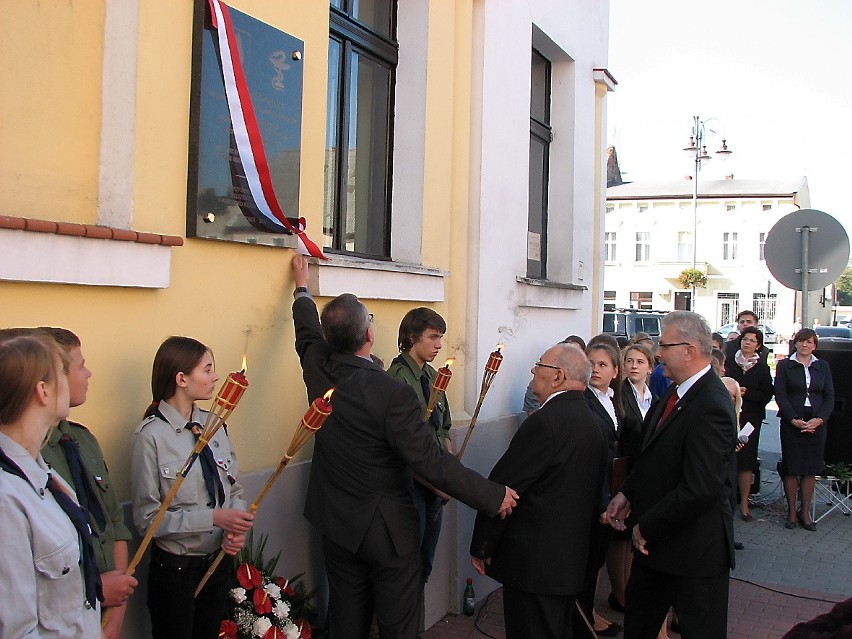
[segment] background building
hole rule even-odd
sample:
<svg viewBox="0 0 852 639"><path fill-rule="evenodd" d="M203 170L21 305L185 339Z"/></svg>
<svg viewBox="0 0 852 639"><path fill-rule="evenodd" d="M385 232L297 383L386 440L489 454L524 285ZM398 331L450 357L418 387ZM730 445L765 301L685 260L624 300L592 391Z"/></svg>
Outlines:
<svg viewBox="0 0 852 639"><path fill-rule="evenodd" d="M398 322L410 307L429 304L449 320L443 357L457 357L449 397L460 437L477 401L483 366L497 342L505 343L505 361L485 402L465 462L485 473L504 450L516 427L531 364L547 347L572 332L587 337L598 331L603 290L602 222L605 194L605 98L615 83L607 67L608 2L598 0L506 2L404 0L305 2L297 0L231 0L232 7L304 41L298 204L312 238L325 247L329 260L314 267L310 287L319 304L342 292L355 292L375 315L376 353L388 363L395 355ZM104 0L76 3L0 0L5 26L0 42L0 278L0 326L63 325L80 334L93 376L87 405L73 411L71 417L91 427L102 443L121 498L128 498L130 437L150 400L150 367L155 350L166 336L183 333L212 346L220 372L237 369L245 352L251 386L229 424L249 497L255 494L282 455L307 404L291 328L290 236L265 244L241 228L242 243L197 239L187 234L187 185L194 100L193 34L207 1ZM324 584L318 540L301 515L311 456L309 445L288 468L259 512L256 530L270 534L269 551L283 550L281 572L290 575L304 571L309 586ZM459 605L462 579L472 573L466 556L474 513L451 503L427 597L427 624ZM146 636L145 592L142 586L129 605L125 637ZM477 580L478 592L484 596L495 583ZM265 56L245 64L270 64Z"/></svg>
<svg viewBox="0 0 852 639"><path fill-rule="evenodd" d="M753 309L760 319L783 335L789 335L797 316L801 316L800 295L778 283L767 268L764 253L765 237L779 219L800 208L809 208L810 201L806 177L796 181L723 179L699 181L697 220L693 214L693 187L690 179L668 182L642 182L618 184L608 188L604 231L605 281L604 308L627 308L669 310L692 309L692 289L678 281L682 272L693 267L693 250L696 268L707 277L706 285L697 287L694 310L706 317L714 329L735 321L738 311ZM825 294L811 293L811 317L818 317L826 324L830 313L830 299L824 303Z"/></svg>

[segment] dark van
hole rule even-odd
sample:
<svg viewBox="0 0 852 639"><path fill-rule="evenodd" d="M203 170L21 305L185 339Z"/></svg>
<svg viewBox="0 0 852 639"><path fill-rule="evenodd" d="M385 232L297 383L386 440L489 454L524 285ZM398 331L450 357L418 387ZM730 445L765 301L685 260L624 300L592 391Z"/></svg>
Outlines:
<svg viewBox="0 0 852 639"><path fill-rule="evenodd" d="M613 311L605 311L603 319L603 333L614 336L621 347L626 346L630 339L637 333L644 332L650 335L656 346L659 342L661 320L665 313L654 311L643 311L632 309L624 309Z"/></svg>

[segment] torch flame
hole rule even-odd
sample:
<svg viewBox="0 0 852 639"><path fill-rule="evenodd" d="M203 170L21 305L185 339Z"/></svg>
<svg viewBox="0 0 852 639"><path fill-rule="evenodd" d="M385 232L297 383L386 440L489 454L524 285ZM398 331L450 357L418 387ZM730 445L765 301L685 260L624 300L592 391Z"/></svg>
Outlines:
<svg viewBox="0 0 852 639"><path fill-rule="evenodd" d="M331 397L334 392L335 388L331 388L324 394L323 399L326 401L330 400Z"/></svg>
<svg viewBox="0 0 852 639"><path fill-rule="evenodd" d="M243 374L246 372L247 368L247 358L245 354L244 354L242 358L242 361L241 370Z"/></svg>
<svg viewBox="0 0 852 639"><path fill-rule="evenodd" d="M503 347L504 347L504 344L499 344L496 346L496 350L499 354L501 352Z"/></svg>
<svg viewBox="0 0 852 639"><path fill-rule="evenodd" d="M444 366L447 368L449 368L454 364L455 360L455 358L448 358L446 361Z"/></svg>

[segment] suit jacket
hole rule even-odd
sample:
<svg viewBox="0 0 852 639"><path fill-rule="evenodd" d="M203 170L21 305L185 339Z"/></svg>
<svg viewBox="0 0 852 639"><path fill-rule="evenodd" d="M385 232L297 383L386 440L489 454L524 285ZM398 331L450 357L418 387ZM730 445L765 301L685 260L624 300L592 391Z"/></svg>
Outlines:
<svg viewBox="0 0 852 639"><path fill-rule="evenodd" d="M805 396L810 399L812 416L822 418L827 425L834 408L834 389L831 371L827 361L818 359L812 362L810 369L811 383L809 387L805 386L804 366L795 360L788 358L779 361L776 367L776 375L774 388L779 409L779 416L787 421L803 417Z"/></svg>
<svg viewBox="0 0 852 639"><path fill-rule="evenodd" d="M377 512L383 518L397 554L403 555L419 549L418 515L410 498L412 470L440 489L476 509L496 515L505 494L505 487L486 480L440 448L432 431L422 422L423 411L413 388L387 374L379 364L356 355L333 352L323 337L315 303L308 295L299 295L293 304L297 352L300 358L309 401L322 395L333 386L336 390L332 398L333 412L317 433L304 514L327 538L353 552L357 550Z"/></svg>
<svg viewBox="0 0 852 639"><path fill-rule="evenodd" d="M596 396L593 390L587 387L583 392L586 400L607 445L607 461L601 494L598 513L604 512L611 498L612 466L613 461L619 454L618 432L609 414Z"/></svg>
<svg viewBox="0 0 852 639"><path fill-rule="evenodd" d="M758 427L765 418L765 407L772 398L773 394L773 383L770 370L766 363L760 361L747 371L743 371L742 367L737 364L733 355L725 361L725 374L737 381L739 385L747 389L742 398L742 405L740 419L741 424L750 423Z"/></svg>
<svg viewBox="0 0 852 639"><path fill-rule="evenodd" d="M622 388L622 403L625 414L620 424L619 437L619 455L635 458L641 450L644 436L644 418L633 391L631 382L625 378ZM652 412L657 397L652 392L652 402L648 414Z"/></svg>
<svg viewBox="0 0 852 639"><path fill-rule="evenodd" d="M503 520L477 515L470 551L473 557L493 559L487 571L490 576L508 586L532 593L556 595L573 595L581 589L585 572L591 526L596 517L606 455L606 444L581 391L567 391L552 398L523 422L507 449L490 474L491 480L513 486L522 497L512 515Z"/></svg>
<svg viewBox="0 0 852 639"><path fill-rule="evenodd" d="M660 428L656 428L670 394L675 392L674 384L647 415L645 443L621 491L631 503L631 522L639 525L642 536L646 539L649 555L634 554L634 560L661 572L682 576L718 576L734 566L734 558L731 498L735 473L736 420L732 402L725 386L711 368L685 394Z"/></svg>

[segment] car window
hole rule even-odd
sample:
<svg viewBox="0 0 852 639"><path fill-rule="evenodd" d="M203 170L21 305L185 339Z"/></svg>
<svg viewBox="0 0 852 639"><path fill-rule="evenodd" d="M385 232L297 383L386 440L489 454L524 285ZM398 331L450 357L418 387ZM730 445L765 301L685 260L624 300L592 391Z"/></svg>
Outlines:
<svg viewBox="0 0 852 639"><path fill-rule="evenodd" d="M636 332L645 332L650 335L655 336L660 334L660 319L657 317L647 317L643 318L637 318L636 323Z"/></svg>
<svg viewBox="0 0 852 639"><path fill-rule="evenodd" d="M617 313L604 313L603 330L604 333L621 333L625 332L625 315Z"/></svg>

